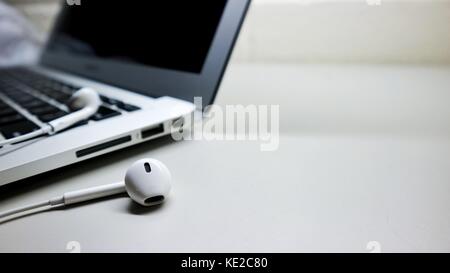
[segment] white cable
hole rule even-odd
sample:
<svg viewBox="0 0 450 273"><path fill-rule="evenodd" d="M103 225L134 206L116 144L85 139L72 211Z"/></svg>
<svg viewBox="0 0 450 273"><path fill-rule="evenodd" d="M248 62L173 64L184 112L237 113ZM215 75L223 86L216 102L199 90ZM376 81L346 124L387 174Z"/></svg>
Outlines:
<svg viewBox="0 0 450 273"><path fill-rule="evenodd" d="M30 139L44 135L45 135L51 132L51 128L49 125L48 127L44 127L40 129L27 134L10 139L2 141L0 141L0 147L7 145L18 143L23 141L30 140Z"/></svg>
<svg viewBox="0 0 450 273"><path fill-rule="evenodd" d="M56 207L65 206L100 198L118 194L127 192L126 187L124 182L110 184L94 187L65 193L61 196L56 197L42 202L37 203L14 209L0 213L0 222L5 218L18 214L42 208L47 207L46 211Z"/></svg>
<svg viewBox="0 0 450 273"><path fill-rule="evenodd" d="M73 105L80 109L67 115L49 122L46 126L36 131L20 136L11 139L0 141L0 148L6 145L13 144L20 142L26 141L39 136L48 135L52 135L58 132L66 129L79 122L87 119L93 115L97 112L102 103L98 93L94 90L90 88L82 88L73 95L71 99Z"/></svg>
<svg viewBox="0 0 450 273"><path fill-rule="evenodd" d="M38 203L0 213L0 223L2 223L2 218L13 216L17 214L27 212L41 208L51 209L57 207L61 207L66 205L70 205L115 195L126 193L136 202L144 206L152 206L160 204L166 199L170 191L171 174L167 167L160 161L146 158L136 162L128 169L125 177L125 181L116 183L98 186L64 193L63 195Z"/></svg>
<svg viewBox="0 0 450 273"><path fill-rule="evenodd" d="M22 213L41 208L48 207L48 209L52 209L56 206L62 205L64 204L63 197L58 197L60 198L56 198L37 203L18 208L10 210L0 213L0 221L4 218L16 215L17 214Z"/></svg>

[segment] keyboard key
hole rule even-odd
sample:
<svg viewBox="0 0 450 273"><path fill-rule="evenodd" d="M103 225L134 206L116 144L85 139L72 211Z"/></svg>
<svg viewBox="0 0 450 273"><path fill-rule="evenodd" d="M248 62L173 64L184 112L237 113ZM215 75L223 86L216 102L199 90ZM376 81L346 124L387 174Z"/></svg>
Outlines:
<svg viewBox="0 0 450 273"><path fill-rule="evenodd" d="M13 87L8 86L10 85L6 85L0 84L0 92L6 95L10 94L14 94L15 92L19 92L21 91L17 91L19 90Z"/></svg>
<svg viewBox="0 0 450 273"><path fill-rule="evenodd" d="M17 113L14 109L10 108L7 106L1 106L0 104L0 117L8 116L13 115Z"/></svg>
<svg viewBox="0 0 450 273"><path fill-rule="evenodd" d="M49 104L37 99L34 100L23 104L21 106L27 109L37 108L41 108L47 106Z"/></svg>
<svg viewBox="0 0 450 273"><path fill-rule="evenodd" d="M82 88L71 85L66 84L66 85L63 86L62 89L63 92L72 94Z"/></svg>
<svg viewBox="0 0 450 273"><path fill-rule="evenodd" d="M43 122L49 122L69 114L63 111L59 111L57 112L56 112L39 116L38 118Z"/></svg>
<svg viewBox="0 0 450 273"><path fill-rule="evenodd" d="M39 129L39 127L30 121L25 120L23 121L3 126L0 126L0 131L5 139L9 139L23 135L34 131L35 130Z"/></svg>
<svg viewBox="0 0 450 273"><path fill-rule="evenodd" d="M9 116L0 117L0 126L6 125L8 124L15 123L19 121L25 120L25 118L21 115L17 113Z"/></svg>
<svg viewBox="0 0 450 273"><path fill-rule="evenodd" d="M9 95L9 96L13 101L20 105L24 105L32 102L38 100L36 97L26 94L22 93L21 94L17 93L19 94Z"/></svg>
<svg viewBox="0 0 450 273"><path fill-rule="evenodd" d="M117 107L122 106L125 104L123 102L115 99L104 96L100 96L101 100L106 103L110 105L119 106Z"/></svg>
<svg viewBox="0 0 450 273"><path fill-rule="evenodd" d="M61 110L55 107L48 105L47 105L43 107L38 107L30 109L29 108L29 112L33 114L33 115L40 116L55 113L60 112Z"/></svg>
<svg viewBox="0 0 450 273"><path fill-rule="evenodd" d="M128 112L132 112L134 111L141 110L141 108L133 105L128 104L124 104L122 107L118 107L121 109Z"/></svg>
<svg viewBox="0 0 450 273"><path fill-rule="evenodd" d="M98 121L121 115L121 113L113 110L109 108L102 106L101 106L98 111L91 119L95 121Z"/></svg>
<svg viewBox="0 0 450 273"><path fill-rule="evenodd" d="M101 97L100 95L101 100L107 104L115 106L122 110L129 112L140 110L141 108L138 107L133 105L127 104L121 101L111 98L107 97L102 95Z"/></svg>
<svg viewBox="0 0 450 273"><path fill-rule="evenodd" d="M70 100L72 96L73 95L69 95L62 93L58 93L60 94L55 94L49 95L49 97L63 104L67 104Z"/></svg>

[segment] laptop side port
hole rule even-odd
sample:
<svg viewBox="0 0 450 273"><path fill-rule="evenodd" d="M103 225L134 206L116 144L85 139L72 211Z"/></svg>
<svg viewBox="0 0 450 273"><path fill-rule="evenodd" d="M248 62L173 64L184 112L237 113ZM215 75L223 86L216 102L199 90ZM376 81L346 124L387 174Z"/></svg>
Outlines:
<svg viewBox="0 0 450 273"><path fill-rule="evenodd" d="M84 157L103 150L129 142L132 140L132 136L126 136L117 139L99 144L76 152L77 159L78 158Z"/></svg>
<svg viewBox="0 0 450 273"><path fill-rule="evenodd" d="M141 131L141 135L142 139L145 139L150 138L156 136L165 132L164 128L164 124L160 123L162 124L160 124L156 126L145 129Z"/></svg>

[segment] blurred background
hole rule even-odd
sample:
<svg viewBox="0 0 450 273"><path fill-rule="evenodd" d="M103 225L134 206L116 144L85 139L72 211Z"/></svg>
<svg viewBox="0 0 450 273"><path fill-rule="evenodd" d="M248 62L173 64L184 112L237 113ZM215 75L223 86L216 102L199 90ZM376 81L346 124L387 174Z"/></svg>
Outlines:
<svg viewBox="0 0 450 273"><path fill-rule="evenodd" d="M367 133L419 135L425 134L450 136L450 110L448 106L450 81L450 0L253 0L231 61L232 66L222 84L216 104L223 105L232 104L280 104L283 114L280 123L281 133L297 132L330 133ZM41 44L48 33L63 1L55 0L0 0L0 5L6 2L30 21ZM15 46L10 48L17 52L15 62L33 59L23 52L36 52L25 45L23 50ZM0 33L5 24L1 22L2 16L0 9ZM3 54L0 50L0 67ZM7 51L3 56L11 57Z"/></svg>
<svg viewBox="0 0 450 273"><path fill-rule="evenodd" d="M450 135L450 108L448 108L450 80L450 0L253 0L231 61L232 66L222 84L216 104L276 104L282 107L281 132L343 133L364 133L415 134ZM40 44L44 41L64 0L0 0L0 6L6 2L31 22ZM17 46L9 47L17 52L15 62L33 59L23 52L37 52L25 44L21 50ZM9 30L2 21L2 13L0 8L0 34L2 29ZM3 57L11 57L7 49ZM0 50L0 67L2 58Z"/></svg>
<svg viewBox="0 0 450 273"><path fill-rule="evenodd" d="M250 63L378 63L411 64L450 64L450 0L254 0L233 57L233 62ZM6 0L6 2L15 7L35 24L42 40L45 38L59 9L60 0Z"/></svg>

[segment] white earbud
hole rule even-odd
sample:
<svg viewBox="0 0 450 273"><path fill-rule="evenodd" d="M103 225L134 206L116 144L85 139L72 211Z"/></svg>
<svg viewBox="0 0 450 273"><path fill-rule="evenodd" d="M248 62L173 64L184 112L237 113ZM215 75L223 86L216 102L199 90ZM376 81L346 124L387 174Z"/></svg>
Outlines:
<svg viewBox="0 0 450 273"><path fill-rule="evenodd" d="M68 115L50 122L48 123L52 128L51 135L57 132L65 129L79 122L87 119L93 115L97 112L102 103L101 99L96 91L90 88L82 88L74 94L71 98L69 102L69 107L73 110L78 110Z"/></svg>
<svg viewBox="0 0 450 273"><path fill-rule="evenodd" d="M165 165L160 161L153 159L143 159L136 162L127 170L124 182L116 183L87 189L65 193L62 198L65 205L73 204L95 199L117 194L122 193L127 193L136 202L144 206L150 206L162 203L166 198L170 190L171 174Z"/></svg>
<svg viewBox="0 0 450 273"><path fill-rule="evenodd" d="M143 159L134 163L127 171L124 182L117 183L69 192L62 195L43 202L8 211L0 214L0 219L31 210L46 207L49 209L78 203L105 197L123 193L127 193L136 202L144 206L151 206L163 203L169 194L171 187L171 175L167 167L160 161L153 159Z"/></svg>
<svg viewBox="0 0 450 273"><path fill-rule="evenodd" d="M171 176L169 169L161 162L153 159L143 159L134 163L128 170L125 177L125 187L127 192L132 199L143 206L149 206L158 204L164 201L170 191L171 185L170 186Z"/></svg>
<svg viewBox="0 0 450 273"><path fill-rule="evenodd" d="M101 99L96 91L90 88L83 88L76 92L75 92L70 101L70 105L71 110L78 110L58 119L49 122L47 126L43 127L40 129L27 134L10 139L2 141L0 141L0 147L21 142L37 137L44 135L52 135L69 127L77 123L87 119L93 115L97 112L102 103Z"/></svg>

